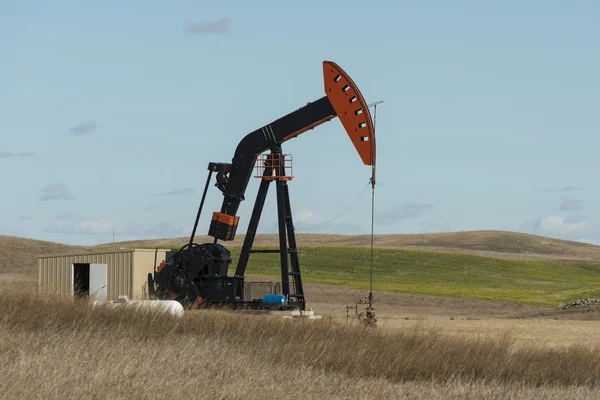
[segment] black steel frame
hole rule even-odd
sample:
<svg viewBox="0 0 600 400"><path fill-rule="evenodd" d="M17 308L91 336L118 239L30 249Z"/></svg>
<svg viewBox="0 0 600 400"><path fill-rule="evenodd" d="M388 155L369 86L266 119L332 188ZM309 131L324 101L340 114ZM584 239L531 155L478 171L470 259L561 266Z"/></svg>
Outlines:
<svg viewBox="0 0 600 400"><path fill-rule="evenodd" d="M325 96L304 106L246 135L240 142L236 148L232 162L229 166L227 180L221 188L224 196L221 212L232 216L236 215L241 201L243 201L246 188L252 174L256 160L258 155L295 137L295 133L301 134L306 128L313 127L336 116L336 113L328 98Z"/></svg>
<svg viewBox="0 0 600 400"><path fill-rule="evenodd" d="M335 117L336 113L329 99L325 96L294 111L246 135L238 145L231 163L220 163L210 162L208 166L209 172L188 244L176 253L188 250L190 261L193 256L194 239L212 176L216 173L216 186L224 196L220 213L235 216L244 195L258 156L264 152L270 150L272 161L265 166L260 185L234 276L213 276L209 278L226 282L232 280L243 280L250 254L259 252L276 253L280 254L281 270L281 283L282 293L286 296L288 306L305 310L305 298L300 269L287 180L275 177L285 177L285 157L281 152L281 144ZM275 180L277 201L279 244L279 250L252 250L253 244L271 180ZM227 303L232 307L243 306L259 307L260 303L252 302L227 301L223 298L214 301L208 300L202 305ZM185 261L179 278L185 283L185 287L195 287L187 275L189 262ZM221 232L209 233L217 244L218 240L233 240L235 233L225 235ZM150 276L148 280L149 285L154 287L155 279ZM191 295L188 290L178 295L185 296ZM244 295L242 286L242 300Z"/></svg>
<svg viewBox="0 0 600 400"><path fill-rule="evenodd" d="M244 241L236 269L235 276L244 276L251 253L280 253L282 295L286 296L289 306L305 310L305 301L292 214L290 201L289 188L286 180L276 178L285 176L285 156L281 152L281 146L276 145L271 148L271 154L266 163L265 167ZM253 250L252 247L270 184L273 179L275 182L277 199L279 241L279 250ZM290 276L293 282L293 291L290 290ZM274 171L276 177L272 179ZM277 165L272 165L272 160Z"/></svg>

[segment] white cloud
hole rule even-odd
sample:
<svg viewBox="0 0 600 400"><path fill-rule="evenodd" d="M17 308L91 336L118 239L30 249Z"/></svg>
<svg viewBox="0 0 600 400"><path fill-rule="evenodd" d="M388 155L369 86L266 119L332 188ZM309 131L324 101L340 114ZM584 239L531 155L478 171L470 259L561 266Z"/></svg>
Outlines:
<svg viewBox="0 0 600 400"><path fill-rule="evenodd" d="M571 186L564 186L566 187L558 188L548 188L542 191L545 192L565 192L578 191L582 191L586 190L586 188Z"/></svg>
<svg viewBox="0 0 600 400"><path fill-rule="evenodd" d="M54 218L57 220L63 220L61 221L67 220L71 220L75 218L75 215L70 213L63 213L58 215Z"/></svg>
<svg viewBox="0 0 600 400"><path fill-rule="evenodd" d="M192 188L181 188L183 189L178 189L166 192L157 193L156 196L169 196L184 195L188 195L196 193L194 192L196 191Z"/></svg>
<svg viewBox="0 0 600 400"><path fill-rule="evenodd" d="M581 199L571 198L565 198L561 199L562 202L560 208L559 206L559 210L564 211L579 211L583 209L582 201Z"/></svg>
<svg viewBox="0 0 600 400"><path fill-rule="evenodd" d="M78 124L70 129L68 133L71 135L78 136L89 135L93 133L96 129L98 124L96 121L90 120L91 121L86 121Z"/></svg>
<svg viewBox="0 0 600 400"><path fill-rule="evenodd" d="M229 18L224 17L217 20L206 20L198 22L194 22L191 20L186 21L186 25L185 32L191 34L213 34L224 35L230 33L231 29L230 25L231 21Z"/></svg>
<svg viewBox="0 0 600 400"><path fill-rule="evenodd" d="M116 230L116 234L122 236L138 238L170 238L190 235L192 227L187 225L164 221L162 221L151 225L140 223L133 223L121 224Z"/></svg>
<svg viewBox="0 0 600 400"><path fill-rule="evenodd" d="M547 216L542 218L541 218L538 229L543 232L551 234L564 235L587 232L591 227L589 220L570 220L561 216Z"/></svg>
<svg viewBox="0 0 600 400"><path fill-rule="evenodd" d="M437 218L433 218L429 220L424 221L419 223L421 230L417 233L433 233L446 232L450 231L450 227L447 222L443 218L438 216Z"/></svg>
<svg viewBox="0 0 600 400"><path fill-rule="evenodd" d="M51 224L44 228L44 231L48 233L73 234L80 235L103 235L112 234L113 224L110 220L99 218L101 219L80 219L71 223L65 224Z"/></svg>
<svg viewBox="0 0 600 400"><path fill-rule="evenodd" d="M0 158L10 158L14 157L21 158L27 158L36 157L36 153L31 152L27 152L13 153L12 152L0 151Z"/></svg>
<svg viewBox="0 0 600 400"><path fill-rule="evenodd" d="M545 216L531 221L521 226L521 231L542 236L557 238L561 239L578 241L593 242L600 240L600 226L582 215L576 215L567 217L559 216Z"/></svg>
<svg viewBox="0 0 600 400"><path fill-rule="evenodd" d="M51 200L73 200L74 198L69 192L67 186L63 183L55 183L53 184L49 184L45 186L41 189L42 194L40 200L44 201Z"/></svg>
<svg viewBox="0 0 600 400"><path fill-rule="evenodd" d="M64 224L52 224L45 227L43 232L55 234L84 235L112 237L113 227L117 239L122 240L150 238L168 238L173 237L186 236L191 233L191 228L183 225L164 221L156 223L151 225L137 222L114 222L105 218L81 218Z"/></svg>
<svg viewBox="0 0 600 400"><path fill-rule="evenodd" d="M20 228L18 228L10 226L0 226L0 235L14 236L19 237L28 237L28 235L26 231Z"/></svg>
<svg viewBox="0 0 600 400"><path fill-rule="evenodd" d="M319 224L325 222L324 217L317 213L311 210L307 209L302 209L297 213L295 213L294 218L295 224L300 225L314 225Z"/></svg>
<svg viewBox="0 0 600 400"><path fill-rule="evenodd" d="M435 209L432 204L421 203L410 201L398 206L394 204L375 216L375 220L378 224L387 225L393 225L401 221L412 218L421 217L426 210Z"/></svg>
<svg viewBox="0 0 600 400"><path fill-rule="evenodd" d="M294 228L297 233L337 234L367 234L370 230L354 223L340 222L336 219L332 221L331 218L327 218L314 211L305 208L293 213ZM278 222L275 220L264 228L260 228L260 233L278 233Z"/></svg>

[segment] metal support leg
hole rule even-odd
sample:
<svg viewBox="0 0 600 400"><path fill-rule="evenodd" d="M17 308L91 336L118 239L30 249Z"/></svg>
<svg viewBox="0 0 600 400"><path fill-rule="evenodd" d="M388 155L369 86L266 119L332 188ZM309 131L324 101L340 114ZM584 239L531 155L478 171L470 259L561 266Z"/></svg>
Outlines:
<svg viewBox="0 0 600 400"><path fill-rule="evenodd" d="M267 179L262 179L259 188L252 214L249 223L235 273L236 276L244 276L247 265L253 244L258 226L268 191L269 185L271 181ZM273 167L266 167L263 176L271 176Z"/></svg>
<svg viewBox="0 0 600 400"><path fill-rule="evenodd" d="M289 190L286 180L275 178L278 216L279 250L252 250L259 222L266 198L270 182L274 171L277 176L285 177L285 160L279 149L274 149L271 153L272 165L267 165L263 173L263 178L260 185L240 255L235 275L244 276L251 252L276 252L280 253L281 277L281 293L287 297L291 304L305 310L304 292L300 269L290 201ZM293 293L290 289L290 277L293 277Z"/></svg>
<svg viewBox="0 0 600 400"><path fill-rule="evenodd" d="M282 294L289 298L290 292L289 280L288 255L286 232L285 209L283 186L283 181L279 180L276 181L277 197L278 218L280 251L282 282ZM278 168L282 168L281 164Z"/></svg>
<svg viewBox="0 0 600 400"><path fill-rule="evenodd" d="M289 187L286 181L282 182L284 197L284 206L286 210L286 224L291 265L291 273L294 283L294 296L299 304L301 310L305 310L304 294L299 262L296 240L293 222L289 192Z"/></svg>

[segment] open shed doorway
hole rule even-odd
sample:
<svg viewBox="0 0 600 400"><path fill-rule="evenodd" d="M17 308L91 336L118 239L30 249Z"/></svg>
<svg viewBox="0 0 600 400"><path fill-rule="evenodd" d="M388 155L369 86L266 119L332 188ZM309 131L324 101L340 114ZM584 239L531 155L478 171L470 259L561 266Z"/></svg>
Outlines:
<svg viewBox="0 0 600 400"><path fill-rule="evenodd" d="M73 296L84 298L92 296L98 298L107 299L107 264L105 264L73 263L72 268Z"/></svg>

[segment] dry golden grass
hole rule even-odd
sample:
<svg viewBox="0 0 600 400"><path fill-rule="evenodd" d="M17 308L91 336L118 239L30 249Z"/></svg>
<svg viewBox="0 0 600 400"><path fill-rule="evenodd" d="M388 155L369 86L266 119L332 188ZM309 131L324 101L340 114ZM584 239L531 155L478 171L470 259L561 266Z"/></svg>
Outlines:
<svg viewBox="0 0 600 400"><path fill-rule="evenodd" d="M87 303L55 298L41 298L34 294L3 292L0 296L3 306L0 311L0 392L3 398L112 398L125 399L175 397L179 398L242 399L277 398L288 396L310 399L337 398L422 398L447 399L472 397L479 398L561 398L586 399L597 398L600 379L600 354L596 348L578 347L555 349L514 347L511 338L464 338L447 335L434 329L366 329L359 326L346 327L327 321L294 321L207 311L190 312L180 320L163 315L145 315L126 310L91 309Z"/></svg>
<svg viewBox="0 0 600 400"><path fill-rule="evenodd" d="M344 328L344 307L365 294L361 291L307 283L307 291L315 310L335 318L308 322L276 320L265 317L247 317L216 312L189 313L180 321L157 315L149 319L133 313L91 309L85 304L23 293L35 287L36 255L86 249L84 248L0 236L0 272L4 272L0 284L0 377L0 398L140 398L177 397L246 399L294 396L308 399L337 398L389 398L428 399L499 398L599 399L600 363L597 341L584 339L595 335L597 325L579 321L519 321L506 318L569 319L598 319L600 312L572 310L563 313L550 308L477 300L376 292L379 329ZM475 238L470 233L430 235L393 235L377 238L380 247L417 247L455 252L486 252L495 257L524 258L569 258L596 259L598 247L526 236L527 243L517 234L479 232ZM303 245L366 245L360 237L307 236ZM539 339L550 337L552 332L562 332L555 347ZM166 245L162 243L137 242L133 246ZM265 235L258 244L272 244ZM413 318L438 321L413 322ZM495 320L469 320L490 317Z"/></svg>

